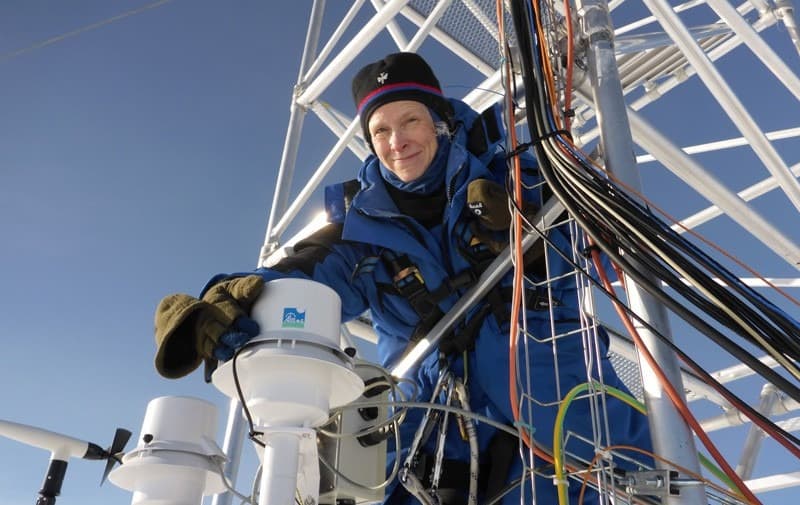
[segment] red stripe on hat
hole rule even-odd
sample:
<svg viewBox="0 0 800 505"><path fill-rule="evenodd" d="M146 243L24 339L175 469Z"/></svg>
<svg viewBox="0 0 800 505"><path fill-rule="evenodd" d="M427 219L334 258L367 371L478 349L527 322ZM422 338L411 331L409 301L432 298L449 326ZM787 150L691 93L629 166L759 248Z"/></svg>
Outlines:
<svg viewBox="0 0 800 505"><path fill-rule="evenodd" d="M405 90L418 90L440 96L444 96L442 92L439 88L414 82L404 82L400 83L396 83L383 86L371 92L362 99L357 108L359 113L359 115L367 103L381 95L391 92Z"/></svg>

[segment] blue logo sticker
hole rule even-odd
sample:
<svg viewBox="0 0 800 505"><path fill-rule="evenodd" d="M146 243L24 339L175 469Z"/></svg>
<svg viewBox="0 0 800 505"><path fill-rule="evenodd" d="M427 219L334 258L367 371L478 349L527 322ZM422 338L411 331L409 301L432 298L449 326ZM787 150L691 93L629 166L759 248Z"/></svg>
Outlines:
<svg viewBox="0 0 800 505"><path fill-rule="evenodd" d="M283 313L282 327L287 328L304 328L305 324L305 312L301 312L296 309L298 308L290 307L285 307Z"/></svg>

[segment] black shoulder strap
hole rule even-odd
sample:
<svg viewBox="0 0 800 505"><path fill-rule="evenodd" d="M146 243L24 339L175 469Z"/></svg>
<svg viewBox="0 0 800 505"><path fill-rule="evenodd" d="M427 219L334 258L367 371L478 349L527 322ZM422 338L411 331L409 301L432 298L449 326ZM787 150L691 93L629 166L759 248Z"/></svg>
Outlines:
<svg viewBox="0 0 800 505"><path fill-rule="evenodd" d="M494 154L494 147L503 140L503 128L497 105L490 107L483 111L471 126L467 133L467 149L474 155L480 159L484 154Z"/></svg>
<svg viewBox="0 0 800 505"><path fill-rule="evenodd" d="M345 209L346 212L350 207L354 198L361 188L359 181L356 179L352 179L342 183Z"/></svg>
<svg viewBox="0 0 800 505"><path fill-rule="evenodd" d="M350 207L354 198L360 190L360 184L358 180L354 179L325 187L325 206L329 222L344 222L346 214Z"/></svg>

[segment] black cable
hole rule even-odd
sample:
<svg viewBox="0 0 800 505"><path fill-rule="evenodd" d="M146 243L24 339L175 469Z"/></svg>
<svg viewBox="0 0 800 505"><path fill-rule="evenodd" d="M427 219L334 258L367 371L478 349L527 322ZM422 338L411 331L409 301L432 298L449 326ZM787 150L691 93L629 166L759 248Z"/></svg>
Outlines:
<svg viewBox="0 0 800 505"><path fill-rule="evenodd" d="M546 143L540 142L533 145L542 174L553 192L586 231L612 259L619 260L618 264L636 273L641 281L645 276L641 274L614 249L608 244L608 235L618 238L629 236L625 227L618 227L614 219L592 218L594 206L590 202L582 208L571 205L577 196L584 201L582 188L573 186L574 190L568 194L558 182L564 179L557 174L545 149ZM533 37L531 28L517 3L511 1L511 13L522 56L521 65L526 101L527 116L532 138L540 138L550 133L545 127L544 114L536 115L538 96L545 96L541 89L542 79L531 81L531 77L536 75L536 69L533 65L534 57L531 51ZM582 181L597 195L629 219L635 221L649 229L657 227L652 223L657 222L647 209L631 199L608 179L601 177L589 166L580 171L573 170L571 175ZM668 305L702 331L710 331L717 343L749 365L763 376L768 377L778 387L796 393L789 396L800 396L800 391L793 385L764 365L753 356L672 299ZM655 258L642 254L647 265L663 274L678 291L686 295L690 301L696 301L715 316L729 323L724 317L724 312L710 303L697 297L685 287L678 277L665 268ZM735 396L718 383L670 341L646 322L637 317L640 321L687 362L704 373L713 384L726 391L725 395ZM781 431L786 438L800 445L800 441L782 430L736 397L741 410L747 411ZM564 154L554 146L552 160L562 160L566 170L571 170L574 161L563 158ZM652 293L663 301L670 301L661 288L648 282L647 286ZM641 245L633 243L628 246L627 251L630 256L640 252ZM680 238L680 243L686 241L670 230L667 236ZM558 141L557 137L547 136L551 143ZM728 273L723 278L734 277ZM565 143L567 150L572 149ZM613 196L622 197L617 200ZM548 239L542 234L542 239Z"/></svg>
<svg viewBox="0 0 800 505"><path fill-rule="evenodd" d="M526 103L528 114L528 125L536 125L536 130L531 132L531 136L535 138L541 137L551 132L545 131L543 119L532 112L536 109L535 104L539 103L539 85L542 79L531 81L536 72L532 66L533 56L530 50L532 43L530 36L531 31L530 26L525 23L526 17L521 14L519 6L512 2L512 18L519 43L522 56L521 67L526 96ZM546 154L542 143L538 143L533 146L540 164L540 170L553 191L565 205L570 213L577 218L584 229L591 229L586 220L580 218L586 214L580 211L570 204L570 200L566 194L560 190L560 186L556 183L550 159ZM594 233L589 234L599 243L604 243L601 237Z"/></svg>
<svg viewBox="0 0 800 505"><path fill-rule="evenodd" d="M637 283L667 307L738 359L781 389L794 399L800 402L800 389L766 366L740 346L726 337L717 330L668 295L646 275L633 265L628 259L631 255L621 255L616 248L611 246L589 226L579 213L571 211L569 200L562 195L559 196L559 189L551 188L564 204L585 231L605 253Z"/></svg>
<svg viewBox="0 0 800 505"><path fill-rule="evenodd" d="M253 442L262 447L265 447L265 443L258 439L257 437L264 434L263 432L256 431L253 419L245 400L240 382L237 369L237 360L240 353L247 349L257 345L261 342L249 342L238 349L234 354L232 362L232 372L238 398L242 408L243 412L248 423L248 436Z"/></svg>
<svg viewBox="0 0 800 505"><path fill-rule="evenodd" d="M796 437L779 426L749 405L718 381L671 340L630 308L615 294L609 291L596 279L571 258L566 252L557 247L547 235L531 223L526 221L527 225L540 236L542 240L564 260L568 262L580 275L588 280L597 289L611 301L619 305L627 314L635 319L667 346L708 385L718 392L733 406L747 415L752 419L756 418L763 423L768 425L787 440L800 447L800 438ZM520 210L512 200L512 204L519 211Z"/></svg>
<svg viewBox="0 0 800 505"><path fill-rule="evenodd" d="M799 356L800 344L798 337L793 340L784 337L778 330L797 336L800 329L781 311L722 267L715 261L649 213L644 207L638 209L642 213L647 212L647 219L640 219L630 226L649 232L651 237L657 237L658 247L671 249L667 256L680 263L680 267L692 273L690 276L700 285L717 297L725 300L733 312L749 322L751 328L772 344L775 349L792 349L792 352L783 352L788 357ZM700 260L705 267L718 275L733 290L755 307L750 307L737 298L730 295L726 288L704 274L690 262L683 261L682 251ZM624 230L616 232L616 245L631 252L644 247L631 238L632 245L624 246ZM663 279L672 287L688 298L693 297L677 276ZM741 334L745 338L760 346L742 327L725 315L724 324ZM711 312L713 305L702 297L696 296L691 300L696 304L706 303L702 308ZM615 201L606 199L606 205L615 206ZM755 309L765 312L769 317L762 316ZM619 194L617 201L624 200L624 194ZM625 207L616 206L622 212L626 211ZM723 312L716 312L717 318ZM665 276L659 272L658 277Z"/></svg>
<svg viewBox="0 0 800 505"><path fill-rule="evenodd" d="M542 173L555 194L559 195L567 208L580 221L581 225L600 243L607 243L609 234L616 239L610 246L621 248L631 255L636 256L640 263L645 263L646 272L655 272L671 286L691 301L754 344L764 348L740 325L723 312L716 310L715 305L684 287L683 282L663 267L661 263L643 253L648 247L643 244L635 242L632 237L626 240L626 230L614 224L614 220L606 218L601 226L593 226L589 223L597 223L597 219L590 220L591 213L584 210L589 207L580 208L568 204L576 201L575 192L567 193L559 183L559 179L548 164L542 167ZM730 306L734 306L734 312L751 323L750 327L768 341L776 342L772 347L785 348L780 334L776 334L770 324L747 307L741 304L714 281L706 277L702 285L719 298L727 300ZM683 262L679 266L703 278L702 272L689 263ZM646 229L657 219L653 218L649 220L640 219L636 229ZM784 317L781 321L784 327L797 328ZM724 271L719 274L724 278L732 278L730 274ZM606 200L607 204L619 206L617 202ZM682 256L676 252L674 258L681 260ZM632 269L634 265L627 263L625 268ZM618 189L614 194L624 197ZM759 300L750 299L752 303L758 303ZM775 357L775 352L766 351ZM741 283L736 287L741 290ZM771 310L771 305L764 308ZM622 206L622 212L627 210ZM681 238L682 243L687 243ZM607 182L603 185L611 184Z"/></svg>

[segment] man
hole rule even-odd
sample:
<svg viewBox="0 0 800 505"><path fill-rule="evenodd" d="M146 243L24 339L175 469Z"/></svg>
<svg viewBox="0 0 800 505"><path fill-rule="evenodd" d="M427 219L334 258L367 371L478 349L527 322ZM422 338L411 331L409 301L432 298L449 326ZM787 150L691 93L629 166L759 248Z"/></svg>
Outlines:
<svg viewBox="0 0 800 505"><path fill-rule="evenodd" d="M269 269L212 278L199 300L184 294L165 298L156 311L157 369L167 377L179 377L192 371L205 358L226 359L258 331L248 314L265 281L283 277L307 277L332 287L342 298L342 320L353 319L369 309L378 340L380 365L391 367L456 302L507 241L509 220L505 198L506 164L497 116L478 114L462 102L444 97L434 73L423 59L414 53L395 53L362 68L353 79L353 94L366 140L374 153L362 165L357 182L329 187L326 196L330 225L295 246L295 253ZM419 399L438 401L450 394L436 388L443 370L449 371L447 389L460 391L461 405L511 427L514 422L508 386L510 274L458 323L455 331L414 370ZM528 294L538 300L525 315L528 331L543 343L530 340L529 351L518 359L527 360L535 401L526 400L521 421L540 443L550 447L558 402L571 387L586 381L583 349L579 333L548 343L553 326L558 335L580 327L574 278L552 284L553 306L533 287ZM480 468L477 493L481 503L491 500L510 484L525 480L515 438L510 440L486 423L478 423L472 437L463 437L453 415L444 435L442 476L437 483L437 495L444 504L467 503L470 486L470 440L477 445ZM626 406L609 398L612 442L651 447L645 420ZM425 486L430 485L437 436L423 440L409 471ZM589 401L575 400L565 420L565 429L592 438ZM423 415L418 409L409 415L400 428L401 452L396 455L403 463ZM544 248L526 255L526 275L542 280L544 275ZM556 503L556 491L549 479L536 478L536 496L538 503ZM386 503L414 502L406 488L394 482L388 489ZM523 156L525 186L532 189L540 182L533 158ZM572 270L556 253L547 258L551 275ZM605 383L622 388L607 359L599 364ZM540 190L527 190L528 208L537 208L541 202ZM570 244L564 229L551 230L550 239L556 243ZM590 445L569 444L587 460L593 457ZM504 499L504 503L519 503L519 484ZM580 486L572 485L570 491L574 501ZM585 503L596 501L596 495L588 493Z"/></svg>

